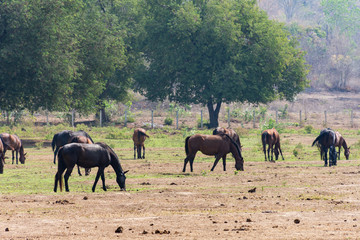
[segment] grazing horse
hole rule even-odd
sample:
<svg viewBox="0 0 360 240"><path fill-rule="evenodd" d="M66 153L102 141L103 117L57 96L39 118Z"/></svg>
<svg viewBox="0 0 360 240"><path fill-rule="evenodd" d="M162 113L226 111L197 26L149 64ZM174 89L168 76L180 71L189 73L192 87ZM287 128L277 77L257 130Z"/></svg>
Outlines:
<svg viewBox="0 0 360 240"><path fill-rule="evenodd" d="M211 169L212 172L221 157L223 160L223 170L226 171L226 155L231 152L235 159L235 168L242 171L244 170L243 165L243 159L240 148L236 142L232 138L226 134L216 135L211 135L195 134L195 135L187 137L185 141L185 151L187 156L184 161L183 173L186 169L187 162L190 161L190 168L193 173L193 162L197 152L200 151L205 155L216 156L213 166Z"/></svg>
<svg viewBox="0 0 360 240"><path fill-rule="evenodd" d="M284 159L280 144L280 138L279 134L276 129L272 128L273 129L268 129L263 131L261 135L262 142L264 155L265 155L265 161L267 161L269 159L270 162L270 148L271 150L271 161L274 162L273 158L273 154L275 151L275 159L278 160L279 153L280 151L283 161ZM266 145L268 145L267 156L266 153Z"/></svg>
<svg viewBox="0 0 360 240"><path fill-rule="evenodd" d="M73 136L69 141L69 143L80 143L93 144L92 140L90 138L83 136ZM85 168L85 176L88 176L90 174L91 170L91 168ZM80 171L80 168L78 165L78 172L79 176L83 176L82 175Z"/></svg>
<svg viewBox="0 0 360 240"><path fill-rule="evenodd" d="M146 137L150 138L149 137L146 133L146 130L142 128L136 128L134 131L133 137L134 147L134 159L136 159L136 149L137 151L137 157L138 159L145 158L145 148L144 144ZM141 148L143 148L143 155L141 158Z"/></svg>
<svg viewBox="0 0 360 240"><path fill-rule="evenodd" d="M12 164L14 164L14 152L16 152L16 164L18 164L18 160L20 160L20 163L23 164L25 163L26 157L26 153L24 153L24 150L22 142L17 135L13 134L4 133L0 134L0 139L1 137L4 147L4 151L3 153L4 157L7 150L11 150L12 152ZM18 159L18 154L20 154L20 156Z"/></svg>
<svg viewBox="0 0 360 240"><path fill-rule="evenodd" d="M74 132L69 130L65 130L55 134L53 137L52 144L52 148L54 152L54 164L56 164L56 156L60 147L64 146L66 144L70 141L72 137L79 136L84 136L90 139L92 143L94 143L90 136L86 132L81 130L79 131Z"/></svg>
<svg viewBox="0 0 360 240"><path fill-rule="evenodd" d="M336 138L336 134L332 129L328 128L326 128L321 131L319 136L314 140L312 145L313 147L316 143L320 151L321 157L325 162L324 166L327 166L327 153L329 149L329 166L332 166L338 164L336 163L337 157L337 153L335 147Z"/></svg>
<svg viewBox="0 0 360 240"><path fill-rule="evenodd" d="M62 173L66 170L64 177L65 181L65 190L69 193L68 180L75 165L76 164L85 168L89 168L98 167L98 171L92 189L93 193L100 176L101 177L103 186L103 190L106 191L104 171L105 168L110 165L112 166L116 174L116 180L119 186L122 191L126 191L125 182L126 178L125 174L127 171L124 172L122 168L119 160L116 154L109 146L104 143L89 144L77 143L71 143L65 145L59 149L58 154L58 170L55 176L54 192L58 191L57 190L57 185L59 181L60 189L62 192Z"/></svg>
<svg viewBox="0 0 360 240"><path fill-rule="evenodd" d="M340 161L340 151L342 146L344 149L344 154L347 160L349 159L350 151L350 147L347 147L347 144L345 140L342 136L338 131L335 132L336 136L335 147L338 147L338 158Z"/></svg>
<svg viewBox="0 0 360 240"><path fill-rule="evenodd" d="M214 128L213 135L217 135L223 133L221 134L226 134L230 136L238 145L240 148L241 151L242 149L242 145L241 147L240 139L237 133L232 129L220 127L217 127L215 130Z"/></svg>

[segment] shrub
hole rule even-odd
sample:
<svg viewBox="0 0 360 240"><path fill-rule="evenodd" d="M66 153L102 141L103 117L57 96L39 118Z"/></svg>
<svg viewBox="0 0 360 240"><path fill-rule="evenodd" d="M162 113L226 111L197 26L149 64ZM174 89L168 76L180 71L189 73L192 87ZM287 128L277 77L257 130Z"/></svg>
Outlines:
<svg viewBox="0 0 360 240"><path fill-rule="evenodd" d="M166 125L171 126L173 123L173 119L170 117L166 117L164 121L164 125Z"/></svg>
<svg viewBox="0 0 360 240"><path fill-rule="evenodd" d="M305 133L310 134L312 133L314 129L313 126L309 125L308 125L304 127Z"/></svg>

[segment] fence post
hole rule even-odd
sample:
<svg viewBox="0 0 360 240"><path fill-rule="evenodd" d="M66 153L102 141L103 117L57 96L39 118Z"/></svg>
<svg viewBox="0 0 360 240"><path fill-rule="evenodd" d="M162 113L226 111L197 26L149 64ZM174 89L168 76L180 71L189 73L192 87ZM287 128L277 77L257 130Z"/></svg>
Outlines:
<svg viewBox="0 0 360 240"><path fill-rule="evenodd" d="M351 127L354 127L353 116L353 109L351 109Z"/></svg>
<svg viewBox="0 0 360 240"><path fill-rule="evenodd" d="M46 111L46 124L48 127L49 123L49 114L47 109Z"/></svg>
<svg viewBox="0 0 360 240"><path fill-rule="evenodd" d="M230 108L228 108L228 128L230 128Z"/></svg>
<svg viewBox="0 0 360 240"><path fill-rule="evenodd" d="M278 124L278 109L276 109L276 124Z"/></svg>
<svg viewBox="0 0 360 240"><path fill-rule="evenodd" d="M300 109L299 114L299 126L302 126L302 112Z"/></svg>
<svg viewBox="0 0 360 240"><path fill-rule="evenodd" d="M201 110L201 129L203 129L203 110Z"/></svg>
<svg viewBox="0 0 360 240"><path fill-rule="evenodd" d="M153 114L153 110L151 110L151 126L152 130L154 127L154 123Z"/></svg>
<svg viewBox="0 0 360 240"><path fill-rule="evenodd" d="M255 128L255 110L253 110L253 128Z"/></svg>
<svg viewBox="0 0 360 240"><path fill-rule="evenodd" d="M177 110L176 113L176 129L179 129L178 126L179 114L179 110Z"/></svg>
<svg viewBox="0 0 360 240"><path fill-rule="evenodd" d="M75 111L73 108L72 113L72 126L74 129L75 125Z"/></svg>
<svg viewBox="0 0 360 240"><path fill-rule="evenodd" d="M102 126L102 112L100 108L99 112L100 126L101 128Z"/></svg>
<svg viewBox="0 0 360 240"><path fill-rule="evenodd" d="M127 127L127 110L125 110L125 117L124 122L124 126Z"/></svg>
<svg viewBox="0 0 360 240"><path fill-rule="evenodd" d="M324 124L326 128L327 125L327 111L324 111L325 120Z"/></svg>

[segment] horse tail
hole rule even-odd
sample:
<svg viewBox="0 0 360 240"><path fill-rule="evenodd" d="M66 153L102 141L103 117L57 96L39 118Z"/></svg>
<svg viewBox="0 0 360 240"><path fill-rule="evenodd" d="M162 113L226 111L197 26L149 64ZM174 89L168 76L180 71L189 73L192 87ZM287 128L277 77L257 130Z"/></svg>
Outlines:
<svg viewBox="0 0 360 240"><path fill-rule="evenodd" d="M94 144L94 142L92 138L91 138L89 134L86 133L88 139L90 139L91 143Z"/></svg>
<svg viewBox="0 0 360 240"><path fill-rule="evenodd" d="M62 148L61 146L58 152L58 173L56 174L59 174L59 170L61 169L63 164L64 164L63 153L62 155L63 150L63 146ZM62 193L63 185L63 174L61 174L58 178L60 190Z"/></svg>
<svg viewBox="0 0 360 240"><path fill-rule="evenodd" d="M188 143L190 136L186 138L185 141L185 150L187 156L189 153L189 148Z"/></svg>
<svg viewBox="0 0 360 240"><path fill-rule="evenodd" d="M55 142L57 135L58 134L55 134L52 141L52 149L54 153L55 147Z"/></svg>
<svg viewBox="0 0 360 240"><path fill-rule="evenodd" d="M315 142L319 142L322 138L324 135L324 133L322 133L313 141L312 146L313 146L317 143Z"/></svg>
<svg viewBox="0 0 360 240"><path fill-rule="evenodd" d="M140 143L140 137L143 136L150 138L150 136L148 136L145 132L139 131L138 132L138 140Z"/></svg>
<svg viewBox="0 0 360 240"><path fill-rule="evenodd" d="M262 135L262 142L264 153L265 151L266 145L266 141L268 136L268 132L263 132Z"/></svg>

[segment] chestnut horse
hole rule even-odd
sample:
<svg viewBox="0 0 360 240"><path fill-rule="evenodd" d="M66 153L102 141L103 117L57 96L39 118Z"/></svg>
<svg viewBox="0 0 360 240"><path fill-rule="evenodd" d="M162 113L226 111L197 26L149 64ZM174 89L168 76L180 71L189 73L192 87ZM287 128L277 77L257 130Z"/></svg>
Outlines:
<svg viewBox="0 0 360 240"><path fill-rule="evenodd" d="M83 136L73 136L69 141L69 143L80 143L93 144L92 140L90 138ZM90 174L91 170L91 168L85 168L85 176L88 176ZM80 168L78 165L78 172L79 176L83 176L82 175L80 171Z"/></svg>
<svg viewBox="0 0 360 240"><path fill-rule="evenodd" d="M217 127L215 130L214 128L213 135L217 135L222 133L225 134L229 135L238 145L240 148L241 151L242 149L242 145L241 147L240 139L237 133L232 129L220 127Z"/></svg>
<svg viewBox="0 0 360 240"><path fill-rule="evenodd" d="M82 130L74 132L69 130L65 130L58 133L57 133L53 136L52 145L52 149L54 152L54 164L56 164L56 156L60 147L64 146L66 144L70 141L72 137L77 136L84 136L90 139L92 143L94 143L89 134Z"/></svg>
<svg viewBox="0 0 360 240"><path fill-rule="evenodd" d="M340 151L342 146L344 149L344 155L348 161L349 158L350 152L350 147L347 147L347 144L345 140L342 136L338 131L335 132L336 136L335 147L338 147L338 158L340 161Z"/></svg>
<svg viewBox="0 0 360 240"><path fill-rule="evenodd" d="M321 159L325 161L324 167L325 166L327 166L327 153L329 149L329 166L337 165L336 160L337 162L337 153L335 147L336 138L336 134L332 129L328 128L326 128L321 131L319 136L314 140L312 146L317 145L320 150L321 158Z"/></svg>
<svg viewBox="0 0 360 240"><path fill-rule="evenodd" d="M200 151L205 155L216 156L216 158L211 171L213 171L219 160L221 157L223 160L223 170L226 171L226 155L231 152L235 159L235 168L242 171L244 170L243 165L243 159L240 148L236 142L232 138L226 134L216 135L211 135L195 134L195 135L187 137L185 141L185 151L187 156L184 161L183 173L186 169L187 162L190 161L190 168L193 173L193 162L197 152Z"/></svg>
<svg viewBox="0 0 360 240"><path fill-rule="evenodd" d="M4 133L0 134L0 139L1 137L4 147L4 151L3 153L4 157L7 150L11 150L12 152L12 164L14 164L14 152L16 152L16 164L18 164L18 160L20 160L20 163L23 164L25 163L26 157L26 153L24 153L24 150L22 142L17 135L13 134ZM20 156L18 159L18 154L20 154Z"/></svg>
<svg viewBox="0 0 360 240"><path fill-rule="evenodd" d="M137 151L137 157L138 159L145 158L145 148L144 144L146 137L150 138L149 137L146 133L146 130L142 128L136 128L134 131L133 137L134 147L134 159L136 159L136 149ZM141 148L143 148L143 155L141 158Z"/></svg>
<svg viewBox="0 0 360 240"><path fill-rule="evenodd" d="M276 129L272 128L273 129L268 129L263 131L261 135L262 142L264 155L265 155L265 161L267 161L269 159L270 162L270 149L271 151L271 161L274 162L273 158L273 154L275 151L275 159L278 160L279 153L280 151L283 161L284 159L280 144L280 138L279 134ZM267 156L266 153L266 145L268 145Z"/></svg>
<svg viewBox="0 0 360 240"><path fill-rule="evenodd" d="M75 165L77 164L82 167L89 168L98 167L98 171L92 189L93 193L94 192L98 181L101 176L103 186L103 190L106 191L104 169L110 165L112 166L116 174L116 180L122 191L125 190L126 192L125 182L126 178L125 174L127 171L124 172L121 166L119 159L115 153L107 144L103 143L90 144L78 143L71 143L65 145L59 149L58 154L58 170L55 176L54 192L58 191L57 190L57 185L59 181L60 189L62 192L62 173L66 170L64 177L65 181L65 190L69 192L68 180Z"/></svg>

